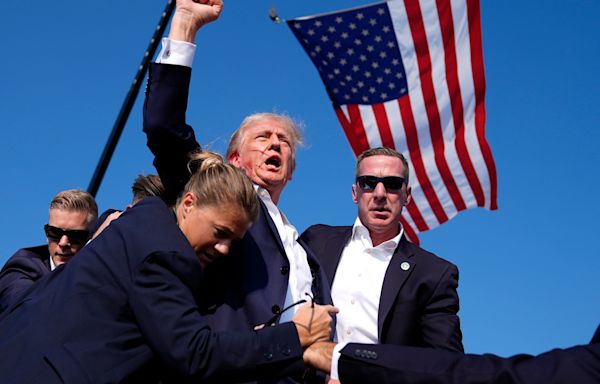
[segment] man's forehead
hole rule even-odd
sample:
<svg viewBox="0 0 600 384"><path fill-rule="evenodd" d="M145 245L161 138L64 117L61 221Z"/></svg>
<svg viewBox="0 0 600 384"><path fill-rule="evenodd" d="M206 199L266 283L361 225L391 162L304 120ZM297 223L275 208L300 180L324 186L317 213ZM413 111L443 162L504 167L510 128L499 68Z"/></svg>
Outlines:
<svg viewBox="0 0 600 384"><path fill-rule="evenodd" d="M375 173L383 175L396 175L401 176L403 172L404 165L398 157L382 155L375 155L364 158L359 165L359 174L364 176L367 172L373 174Z"/></svg>

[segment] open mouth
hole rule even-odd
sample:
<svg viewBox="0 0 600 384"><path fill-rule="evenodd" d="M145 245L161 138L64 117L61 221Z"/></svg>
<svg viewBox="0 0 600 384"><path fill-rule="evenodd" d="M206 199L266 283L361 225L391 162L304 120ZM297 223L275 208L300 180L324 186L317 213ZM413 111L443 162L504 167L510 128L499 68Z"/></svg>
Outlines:
<svg viewBox="0 0 600 384"><path fill-rule="evenodd" d="M279 169L281 165L281 159L277 156L272 156L268 158L267 159L265 162L266 165L271 168Z"/></svg>

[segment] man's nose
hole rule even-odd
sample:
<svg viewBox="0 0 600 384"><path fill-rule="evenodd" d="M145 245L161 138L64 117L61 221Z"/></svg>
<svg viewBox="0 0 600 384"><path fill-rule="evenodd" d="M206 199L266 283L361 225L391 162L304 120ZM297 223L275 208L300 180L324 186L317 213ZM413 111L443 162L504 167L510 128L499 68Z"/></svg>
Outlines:
<svg viewBox="0 0 600 384"><path fill-rule="evenodd" d="M70 245L70 242L67 236L65 235L63 235L60 239L58 243L58 245L62 247L66 247Z"/></svg>
<svg viewBox="0 0 600 384"><path fill-rule="evenodd" d="M375 198L385 198L387 192L383 183L382 182L378 182L373 192Z"/></svg>
<svg viewBox="0 0 600 384"><path fill-rule="evenodd" d="M225 240L218 242L215 246L215 250L224 256L228 254L231 244L231 240Z"/></svg>
<svg viewBox="0 0 600 384"><path fill-rule="evenodd" d="M274 134L271 136L270 143L271 147L274 149L279 149L281 145L281 142L279 138L276 134Z"/></svg>

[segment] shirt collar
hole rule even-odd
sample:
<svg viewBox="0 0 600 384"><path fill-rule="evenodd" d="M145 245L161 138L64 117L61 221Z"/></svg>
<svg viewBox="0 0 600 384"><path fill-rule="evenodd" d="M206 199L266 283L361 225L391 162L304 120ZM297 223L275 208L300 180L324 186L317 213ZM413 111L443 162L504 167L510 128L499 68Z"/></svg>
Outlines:
<svg viewBox="0 0 600 384"><path fill-rule="evenodd" d="M368 228L364 226L359 217L357 217L353 226L352 231L352 240L357 241L366 241L369 247L373 247L371 238L369 232ZM400 223L400 230L398 234L394 237L382 243L374 248L386 250L390 251L394 251L397 247L403 234L403 228Z"/></svg>

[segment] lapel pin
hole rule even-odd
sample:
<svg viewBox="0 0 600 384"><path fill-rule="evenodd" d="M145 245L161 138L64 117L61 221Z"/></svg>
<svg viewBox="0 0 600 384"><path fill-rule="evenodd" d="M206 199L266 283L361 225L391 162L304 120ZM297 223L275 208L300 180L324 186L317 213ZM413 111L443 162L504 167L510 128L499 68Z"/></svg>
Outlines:
<svg viewBox="0 0 600 384"><path fill-rule="evenodd" d="M409 270L410 266L411 265L407 262L402 262L400 266L401 269L405 271Z"/></svg>

